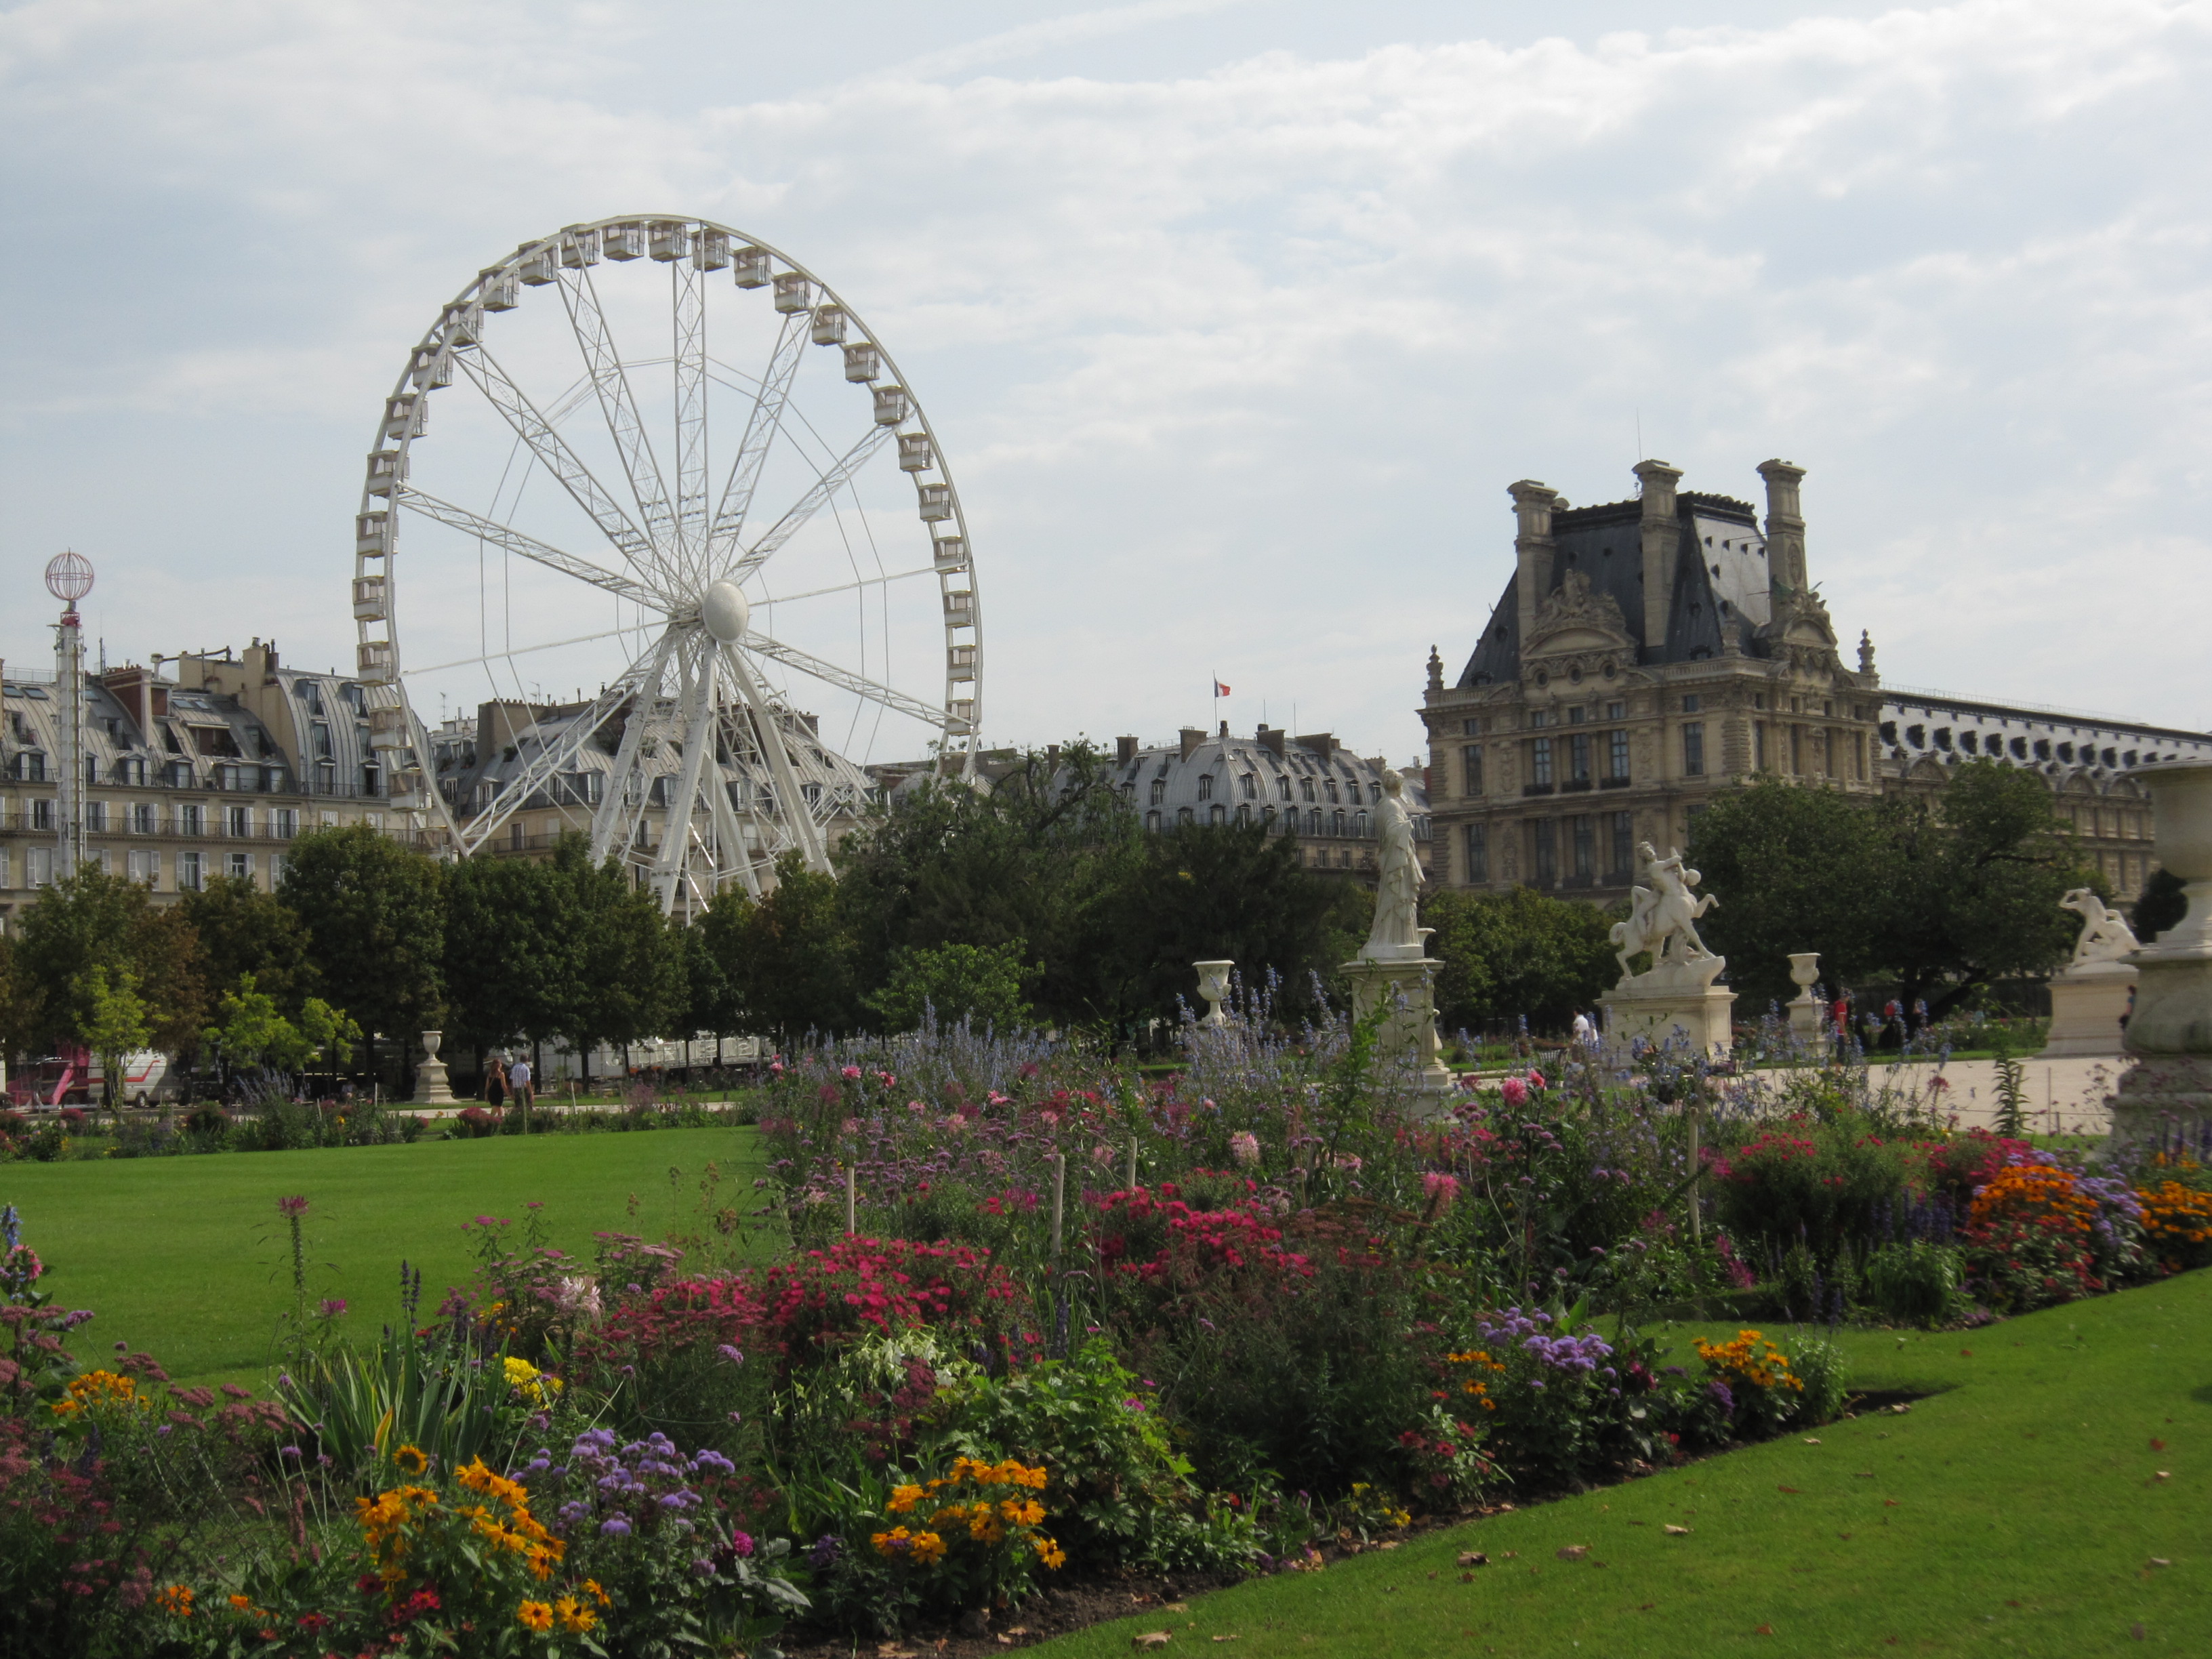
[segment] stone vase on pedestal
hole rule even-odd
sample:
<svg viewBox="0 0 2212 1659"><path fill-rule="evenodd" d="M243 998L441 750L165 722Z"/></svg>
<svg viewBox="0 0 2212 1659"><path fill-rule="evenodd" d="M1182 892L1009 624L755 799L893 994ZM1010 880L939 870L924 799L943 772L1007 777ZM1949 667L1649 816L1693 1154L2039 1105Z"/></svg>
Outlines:
<svg viewBox="0 0 2212 1659"><path fill-rule="evenodd" d="M1427 955L1425 940L1432 929L1420 928L1420 942L1410 945L1369 945L1342 967L1352 985L1354 1018L1364 1018L1379 1006L1389 1009L1378 1032L1378 1048L1385 1058L1407 1057L1411 1059L1415 1087L1425 1096L1435 1096L1441 1111L1443 1097L1455 1086L1454 1073L1443 1064L1434 1003L1434 980L1443 963Z"/></svg>
<svg viewBox="0 0 2212 1659"><path fill-rule="evenodd" d="M2122 1049L2137 1060L2111 1099L2112 1135L2118 1139L2148 1139L2175 1126L2192 1127L2212 1115L2212 763L2173 763L2141 767L2133 775L2147 781L2153 793L2156 855L2161 866L2184 881L2187 908L2182 921L2132 954L2138 976L2136 1001Z"/></svg>
<svg viewBox="0 0 2212 1659"><path fill-rule="evenodd" d="M1799 987L1799 994L1786 1005L1791 1036L1806 1045L1817 1046L1821 1041L1824 1010L1820 1001L1814 996L1813 988L1819 977L1819 952L1790 953L1790 978Z"/></svg>
<svg viewBox="0 0 2212 1659"><path fill-rule="evenodd" d="M1218 1028L1227 1023L1220 1004L1228 994L1230 976L1235 966L1233 960L1198 961L1192 964L1198 974L1200 995L1207 1003L1207 1011L1197 1022L1201 1027Z"/></svg>
<svg viewBox="0 0 2212 1659"><path fill-rule="evenodd" d="M1713 982L1726 968L1725 957L1707 955L1667 961L1640 975L1625 976L1601 1000L1607 1046L1618 1053L1626 1054L1639 1040L1656 1048L1674 1044L1686 1055L1724 1060L1731 1050L1734 992Z"/></svg>
<svg viewBox="0 0 2212 1659"><path fill-rule="evenodd" d="M416 1086L412 1103L429 1105L452 1104L454 1099L450 1089L447 1067L438 1056L442 1037L442 1030L430 1030L421 1034L425 1055L416 1066Z"/></svg>

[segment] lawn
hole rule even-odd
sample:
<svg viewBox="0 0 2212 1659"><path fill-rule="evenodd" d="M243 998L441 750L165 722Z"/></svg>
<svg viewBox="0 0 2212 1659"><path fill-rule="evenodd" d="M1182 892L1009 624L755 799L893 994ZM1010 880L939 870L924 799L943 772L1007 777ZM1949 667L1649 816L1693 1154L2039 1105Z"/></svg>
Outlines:
<svg viewBox="0 0 2212 1659"><path fill-rule="evenodd" d="M277 1316L292 1304L289 1245L276 1206L280 1195L305 1194L310 1296L349 1301L342 1328L364 1336L398 1316L398 1269L403 1258L422 1269L426 1315L448 1285L466 1284L477 1258L463 1224L482 1214L522 1219L526 1202L537 1201L552 1243L588 1255L594 1231L617 1230L657 1237L698 1224L700 1182L710 1161L723 1173L719 1206L751 1206L761 1144L750 1127L430 1141L387 1146L10 1165L0 1170L0 1200L21 1211L25 1237L52 1269L43 1285L63 1307L94 1309L98 1316L75 1338L76 1352L88 1358L121 1340L151 1352L181 1381L255 1380L268 1363ZM781 1248L781 1234L762 1235L762 1249Z"/></svg>
<svg viewBox="0 0 2212 1659"><path fill-rule="evenodd" d="M1965 1334L1840 1333L1859 1388L1942 1390L1901 1415L1871 1414L1769 1443L1584 1496L1489 1518L1305 1574L1273 1577L1044 1644L1054 1659L1128 1654L1138 1633L1169 1631L1169 1653L1232 1639L1238 1659L1281 1656L1650 1656L1960 1654L2063 1656L2212 1650L2212 1270ZM1461 1572L1458 1553L1484 1551L1492 1565ZM1586 1544L1587 1558L1566 1561L1557 1552ZM1708 1328L1678 1328L1683 1348Z"/></svg>

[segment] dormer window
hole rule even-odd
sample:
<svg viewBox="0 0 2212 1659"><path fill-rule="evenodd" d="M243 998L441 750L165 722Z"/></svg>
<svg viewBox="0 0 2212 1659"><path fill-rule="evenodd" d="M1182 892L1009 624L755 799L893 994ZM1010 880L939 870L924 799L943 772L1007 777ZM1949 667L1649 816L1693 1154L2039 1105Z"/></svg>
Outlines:
<svg viewBox="0 0 2212 1659"><path fill-rule="evenodd" d="M1157 777L1152 781L1150 795L1150 804L1154 806L1159 806L1164 803L1167 789L1166 781L1163 778Z"/></svg>
<svg viewBox="0 0 2212 1659"><path fill-rule="evenodd" d="M1213 793L1213 776L1210 772L1199 775L1197 788L1198 799L1203 801L1211 799Z"/></svg>

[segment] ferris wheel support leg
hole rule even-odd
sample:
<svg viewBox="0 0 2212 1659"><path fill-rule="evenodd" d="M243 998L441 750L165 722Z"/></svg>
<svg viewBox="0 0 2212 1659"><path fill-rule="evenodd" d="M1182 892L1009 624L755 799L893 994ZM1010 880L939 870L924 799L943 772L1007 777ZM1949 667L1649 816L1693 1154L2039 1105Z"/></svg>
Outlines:
<svg viewBox="0 0 2212 1659"><path fill-rule="evenodd" d="M725 645L721 650L730 671L750 712L776 783L783 820L789 824L806 866L819 874L832 873L818 828L807 808L779 725L759 686L734 646Z"/></svg>
<svg viewBox="0 0 2212 1659"><path fill-rule="evenodd" d="M701 651L695 668L689 676L683 769L678 791L669 805L653 878L664 915L671 913L684 880L692 850L692 830L703 760L712 753L713 736L710 721L718 666L717 654L710 649Z"/></svg>
<svg viewBox="0 0 2212 1659"><path fill-rule="evenodd" d="M625 822L629 779L633 775L647 724L656 706L675 635L672 630L664 634L653 651L652 660L637 690L601 800L593 813L590 858L596 867L612 853L618 835L626 837L629 830Z"/></svg>
<svg viewBox="0 0 2212 1659"><path fill-rule="evenodd" d="M710 817L714 841L714 854L710 867L714 872L714 889L718 891L733 870L752 898L760 898L761 891L750 853L742 837L729 791L729 777L716 752L707 763L709 773ZM718 714L708 738L719 750L723 735Z"/></svg>

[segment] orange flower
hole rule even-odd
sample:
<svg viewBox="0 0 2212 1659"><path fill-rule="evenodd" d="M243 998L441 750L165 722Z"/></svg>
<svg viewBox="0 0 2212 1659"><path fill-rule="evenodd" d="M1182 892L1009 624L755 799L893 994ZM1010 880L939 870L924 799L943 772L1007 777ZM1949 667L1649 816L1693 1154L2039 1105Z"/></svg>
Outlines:
<svg viewBox="0 0 2212 1659"><path fill-rule="evenodd" d="M550 1629L554 1621L554 1608L550 1603L526 1600L520 1604L517 1610L517 1622L534 1632L543 1632Z"/></svg>
<svg viewBox="0 0 2212 1659"><path fill-rule="evenodd" d="M194 1592L184 1584L173 1584L156 1593L153 1599L158 1608L176 1617L189 1619L192 1614L195 1599Z"/></svg>

